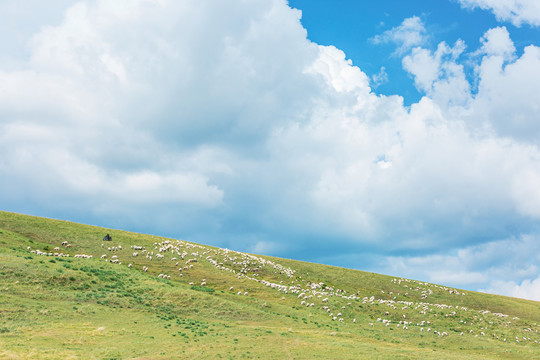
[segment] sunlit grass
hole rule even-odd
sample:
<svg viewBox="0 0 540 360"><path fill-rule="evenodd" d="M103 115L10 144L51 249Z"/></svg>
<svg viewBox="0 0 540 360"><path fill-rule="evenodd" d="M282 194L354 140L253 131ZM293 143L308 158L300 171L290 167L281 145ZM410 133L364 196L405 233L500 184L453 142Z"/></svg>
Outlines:
<svg viewBox="0 0 540 360"><path fill-rule="evenodd" d="M466 359L499 358L537 358L540 351L539 342L540 303L455 289L358 271L303 262L229 252L216 248L157 237L60 221L0 212L0 358L65 359L73 358L96 359L153 358L293 359L424 358ZM179 254L158 250L167 241L186 254L183 260ZM113 242L101 241L106 232L112 234ZM36 250L51 252L53 256L37 255ZM74 258L76 254L92 255L92 258ZM133 245L145 247L146 251L130 249ZM69 257L54 256L55 252L68 253ZM71 247L60 245L67 240Z"/></svg>

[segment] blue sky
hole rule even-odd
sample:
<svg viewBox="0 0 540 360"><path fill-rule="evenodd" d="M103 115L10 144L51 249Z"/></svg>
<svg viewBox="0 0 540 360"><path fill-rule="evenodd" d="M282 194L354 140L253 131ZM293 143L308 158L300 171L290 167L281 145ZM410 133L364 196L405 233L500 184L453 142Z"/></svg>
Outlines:
<svg viewBox="0 0 540 360"><path fill-rule="evenodd" d="M0 2L0 205L5 210L167 236L240 250L383 273L464 288L540 300L540 5L536 0L344 1L227 0L202 2L197 0L57 1L48 2L7 0Z"/></svg>

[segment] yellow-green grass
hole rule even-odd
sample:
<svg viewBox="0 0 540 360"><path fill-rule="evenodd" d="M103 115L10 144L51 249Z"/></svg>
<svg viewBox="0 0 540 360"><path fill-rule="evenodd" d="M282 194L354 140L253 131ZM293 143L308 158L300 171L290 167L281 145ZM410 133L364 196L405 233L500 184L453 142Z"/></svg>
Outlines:
<svg viewBox="0 0 540 360"><path fill-rule="evenodd" d="M361 358L430 359L540 359L540 303L532 301L472 292L354 270L264 256L253 256L212 247L153 236L4 212L0 212L0 359L172 359L176 358L249 359L356 359ZM182 260L178 253L157 251L166 242L189 254ZM131 245L144 246L153 259L146 258L143 252L131 249ZM106 232L112 235L113 242L101 241ZM50 252L52 256L37 255L36 250ZM287 286L287 293L277 290L277 285ZM67 257L54 256L55 251L71 255ZM74 258L78 254L92 255L92 258ZM159 273L170 275L170 280L158 277ZM110 263L115 255L121 264ZM106 250L121 245L123 250ZM265 285L262 280L274 284L274 288ZM60 244L65 241L72 245L68 248Z"/></svg>

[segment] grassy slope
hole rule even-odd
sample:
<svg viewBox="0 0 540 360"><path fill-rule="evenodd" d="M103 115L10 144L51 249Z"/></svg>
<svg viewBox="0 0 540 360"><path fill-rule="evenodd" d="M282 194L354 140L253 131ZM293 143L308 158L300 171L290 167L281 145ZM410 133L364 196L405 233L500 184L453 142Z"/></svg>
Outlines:
<svg viewBox="0 0 540 360"><path fill-rule="evenodd" d="M540 325L540 303L518 299L458 290L413 281L358 271L290 260L228 252L215 248L171 240L180 252L187 251L184 259L168 250L160 260L154 243L164 243L165 238L9 213L0 213L0 358L87 359L137 358L141 359L198 358L328 359L387 358L440 358L451 359L538 358L540 354ZM32 250L51 251L57 246L71 257L40 256L27 250L28 245ZM141 252L138 257L132 257L131 245L145 246L148 253L154 252L152 261ZM261 283L261 279L289 287L286 294ZM332 320L324 305L336 316L341 311L343 322ZM101 247L103 234L109 232L114 239ZM116 255L122 264L114 264L100 258L105 253L107 260ZM75 253L93 255L91 259L74 258ZM114 252L106 249L119 244L124 249ZM158 278L159 273L171 275L170 281ZM59 244L66 240L73 246L67 249ZM207 286L192 286L190 282L200 285L204 278ZM190 266L194 268L180 271L178 267ZM302 301L315 304L310 306L301 305ZM186 264L187 260L194 258L198 261ZM263 259L273 261L263 265ZM141 271L147 265L148 272Z"/></svg>

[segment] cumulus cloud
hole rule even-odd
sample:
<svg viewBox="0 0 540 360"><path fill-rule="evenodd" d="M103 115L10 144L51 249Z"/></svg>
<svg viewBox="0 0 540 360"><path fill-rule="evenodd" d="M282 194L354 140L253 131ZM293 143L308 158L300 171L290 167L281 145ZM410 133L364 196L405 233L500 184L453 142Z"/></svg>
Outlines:
<svg viewBox="0 0 540 360"><path fill-rule="evenodd" d="M3 119L3 146L6 153L19 151L32 155L28 157L12 157L23 161L13 165L30 182L40 182L44 179L33 179L32 169L49 166L54 179L78 190L106 194L127 193L130 188L140 196L168 201L187 199L195 204L198 193L202 204L219 204L222 193L215 185L203 186L209 178L205 173L189 159L206 148L205 143L248 143L258 136L263 138L273 124L285 120L297 99L291 93L309 93L309 80L302 75L305 59L316 55L299 23L299 14L277 1L244 6L238 3L215 5L186 2L181 5L169 2L135 1L124 7L100 1L76 3L67 10L63 19L57 26L46 26L29 39L30 56L17 71L0 71L0 109ZM238 22L223 22L222 12L238 12ZM165 164L158 155L161 151L174 164ZM211 159L206 159L217 168L229 167ZM186 148L186 152L172 151L172 147ZM190 196L174 196L179 192Z"/></svg>
<svg viewBox="0 0 540 360"><path fill-rule="evenodd" d="M373 88L376 88L383 84L388 83L389 79L385 66L381 67L378 73L373 75L372 76L372 84Z"/></svg>
<svg viewBox="0 0 540 360"><path fill-rule="evenodd" d="M514 59L516 50L514 44L506 27L497 27L488 30L481 39L482 46L479 50L480 53L490 56L494 56L501 57L504 61L508 61Z"/></svg>
<svg viewBox="0 0 540 360"><path fill-rule="evenodd" d="M540 301L540 276L535 279L527 279L523 281L519 284L513 281L494 281L489 289L481 289L480 291L489 293L506 295L508 296L522 298L532 300Z"/></svg>
<svg viewBox="0 0 540 360"><path fill-rule="evenodd" d="M532 45L526 47L521 57L517 57L516 49L505 26L487 30L481 40L481 47L469 54L465 54L466 45L460 39L451 47L442 41L434 52L426 48L416 47L403 57L403 66L413 77L417 89L436 102L438 106L467 122L468 126L477 129L481 128L496 132L498 136L536 144L540 142L538 107L540 100L540 86L537 80L539 78L540 48ZM459 58L465 56L470 59L478 59L474 66L474 83L470 84L465 74L464 64Z"/></svg>
<svg viewBox="0 0 540 360"><path fill-rule="evenodd" d="M540 75L540 48L534 45L526 46L521 57L516 58L515 48L505 28L497 28L489 30L484 36L481 49L484 55L477 69L479 82L478 89L470 120L492 127L500 136L509 137L522 141L527 141L538 145L540 141L540 135L539 128L540 118L538 114L540 97L540 85L537 80Z"/></svg>
<svg viewBox="0 0 540 360"><path fill-rule="evenodd" d="M404 271L411 262L420 270L439 263L429 280L459 284L459 271L469 274L470 285L488 289L493 280L486 271L492 265L457 267L471 257L459 254L460 249L486 249L493 239L511 239L503 246L513 247L523 232L533 237L539 216L540 194L535 184L540 177L540 155L537 125L539 49L530 45L519 58L506 28L491 29L482 37L480 50L467 54L464 41L425 49L426 28L416 16L373 40L397 44L404 65L425 97L406 108L401 97L374 94L369 77L334 46L321 46L307 40L299 12L290 8L284 0L231 1L221 2L139 0L122 3L83 0L68 8L59 22L40 27L27 41L28 54L14 64L0 61L0 185L4 190L0 196L5 209L71 218L72 214L94 223L168 235L244 250L258 251L390 273L417 274ZM475 60L476 93L468 82L461 58L468 56ZM376 254L375 259L402 261L403 268L384 260L384 269L361 257L363 253ZM537 259L518 281L537 278ZM519 248L520 254L531 251L530 246ZM354 259L366 260L367 269ZM415 261L408 254L419 254Z"/></svg>
<svg viewBox="0 0 540 360"><path fill-rule="evenodd" d="M419 47L415 47L410 54L406 55L403 59L403 66L414 78L415 85L420 92L425 94L437 102L440 106L449 107L456 105L464 105L470 100L470 85L465 76L463 66L458 63L458 59L465 50L465 45L463 41L459 40L451 47L442 41L433 53L427 49Z"/></svg>
<svg viewBox="0 0 540 360"><path fill-rule="evenodd" d="M458 0L462 6L462 7L471 9L478 8L491 11L496 16L499 21L508 21L517 27L527 24L533 26L540 26L540 3L535 0Z"/></svg>
<svg viewBox="0 0 540 360"><path fill-rule="evenodd" d="M372 40L375 44L388 43L393 43L398 45L396 52L397 55L401 55L415 46L423 45L427 40L427 35L425 27L421 19L414 15L413 17L407 18L398 26L386 31L383 33L372 38Z"/></svg>

